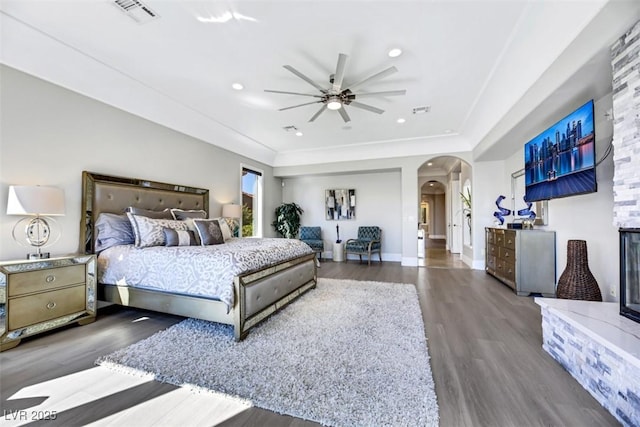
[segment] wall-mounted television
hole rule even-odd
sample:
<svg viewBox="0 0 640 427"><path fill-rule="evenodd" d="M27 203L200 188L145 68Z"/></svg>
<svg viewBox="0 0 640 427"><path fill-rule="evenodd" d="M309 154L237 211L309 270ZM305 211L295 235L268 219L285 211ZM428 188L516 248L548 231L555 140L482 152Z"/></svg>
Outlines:
<svg viewBox="0 0 640 427"><path fill-rule="evenodd" d="M529 202L552 199L597 191L595 153L594 104L592 99L538 135L527 143L524 148L525 190L525 199Z"/></svg>

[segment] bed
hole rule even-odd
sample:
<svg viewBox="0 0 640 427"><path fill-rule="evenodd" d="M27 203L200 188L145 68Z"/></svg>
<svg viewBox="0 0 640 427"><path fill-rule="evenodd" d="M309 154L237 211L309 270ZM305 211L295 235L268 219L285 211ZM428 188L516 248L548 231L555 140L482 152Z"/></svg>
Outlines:
<svg viewBox="0 0 640 427"><path fill-rule="evenodd" d="M242 340L251 328L316 285L317 277L315 254L307 245L297 246L300 242L286 239L230 239L219 245L184 248L170 247L155 247L142 248L117 245L100 251L96 223L102 214L121 214L128 208L158 212L170 208L188 212L202 210L209 213L209 190L132 178L110 176L84 171L83 176L83 213L80 228L80 240L83 251L89 254L98 253L98 294L101 301L233 325L235 340ZM143 263L161 265L153 256L166 256L165 271L175 275L161 283L152 275L125 273L108 269L115 266L122 269L139 266ZM204 291L205 285L196 291L182 288L179 274L184 269L184 277L198 274L200 283L214 277L225 282L227 291L210 294ZM230 275L228 267L218 269L226 272L226 278L217 277L214 266L232 258L241 260ZM201 271L178 262L182 258L194 258L207 271ZM238 251L230 255L225 249ZM152 269L157 277L162 273ZM188 249L187 255L181 249Z"/></svg>

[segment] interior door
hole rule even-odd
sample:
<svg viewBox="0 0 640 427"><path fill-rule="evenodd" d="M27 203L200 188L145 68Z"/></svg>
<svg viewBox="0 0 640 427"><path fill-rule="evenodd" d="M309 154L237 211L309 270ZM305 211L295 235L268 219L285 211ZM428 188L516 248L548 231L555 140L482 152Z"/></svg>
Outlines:
<svg viewBox="0 0 640 427"><path fill-rule="evenodd" d="M451 181L450 208L450 214L451 216L449 222L450 225L451 241L449 245L451 253L460 253L462 246L462 234L463 230L462 223L462 202L460 196L460 181Z"/></svg>

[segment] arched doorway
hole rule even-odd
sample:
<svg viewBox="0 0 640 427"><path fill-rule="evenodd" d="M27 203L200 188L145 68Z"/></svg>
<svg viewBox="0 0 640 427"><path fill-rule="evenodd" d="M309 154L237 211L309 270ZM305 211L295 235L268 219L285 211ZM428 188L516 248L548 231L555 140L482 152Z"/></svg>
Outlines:
<svg viewBox="0 0 640 427"><path fill-rule="evenodd" d="M423 252L424 256L417 261L419 265L429 267L454 268L469 268L462 260L461 256L465 247L470 247L470 237L465 242L464 237L465 226L468 230L466 214L471 212L466 210L462 196L463 192L471 192L471 170L469 165L458 157L452 156L440 156L423 163L418 170L418 185L420 193L420 227L423 231L424 237L419 245L419 254ZM424 244L424 251L421 250L420 244Z"/></svg>

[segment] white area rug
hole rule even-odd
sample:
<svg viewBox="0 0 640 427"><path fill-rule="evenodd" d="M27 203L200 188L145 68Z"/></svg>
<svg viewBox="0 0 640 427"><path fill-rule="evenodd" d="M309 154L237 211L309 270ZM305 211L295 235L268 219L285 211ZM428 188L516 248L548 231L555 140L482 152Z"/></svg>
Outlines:
<svg viewBox="0 0 640 427"><path fill-rule="evenodd" d="M188 319L135 344L99 359L97 364L136 375L153 373L158 381L195 388L203 388L248 400L255 406L332 426L437 426L439 417L422 317L414 285L406 284L320 279L317 287L252 330L244 341L235 343L231 327L204 321Z"/></svg>

